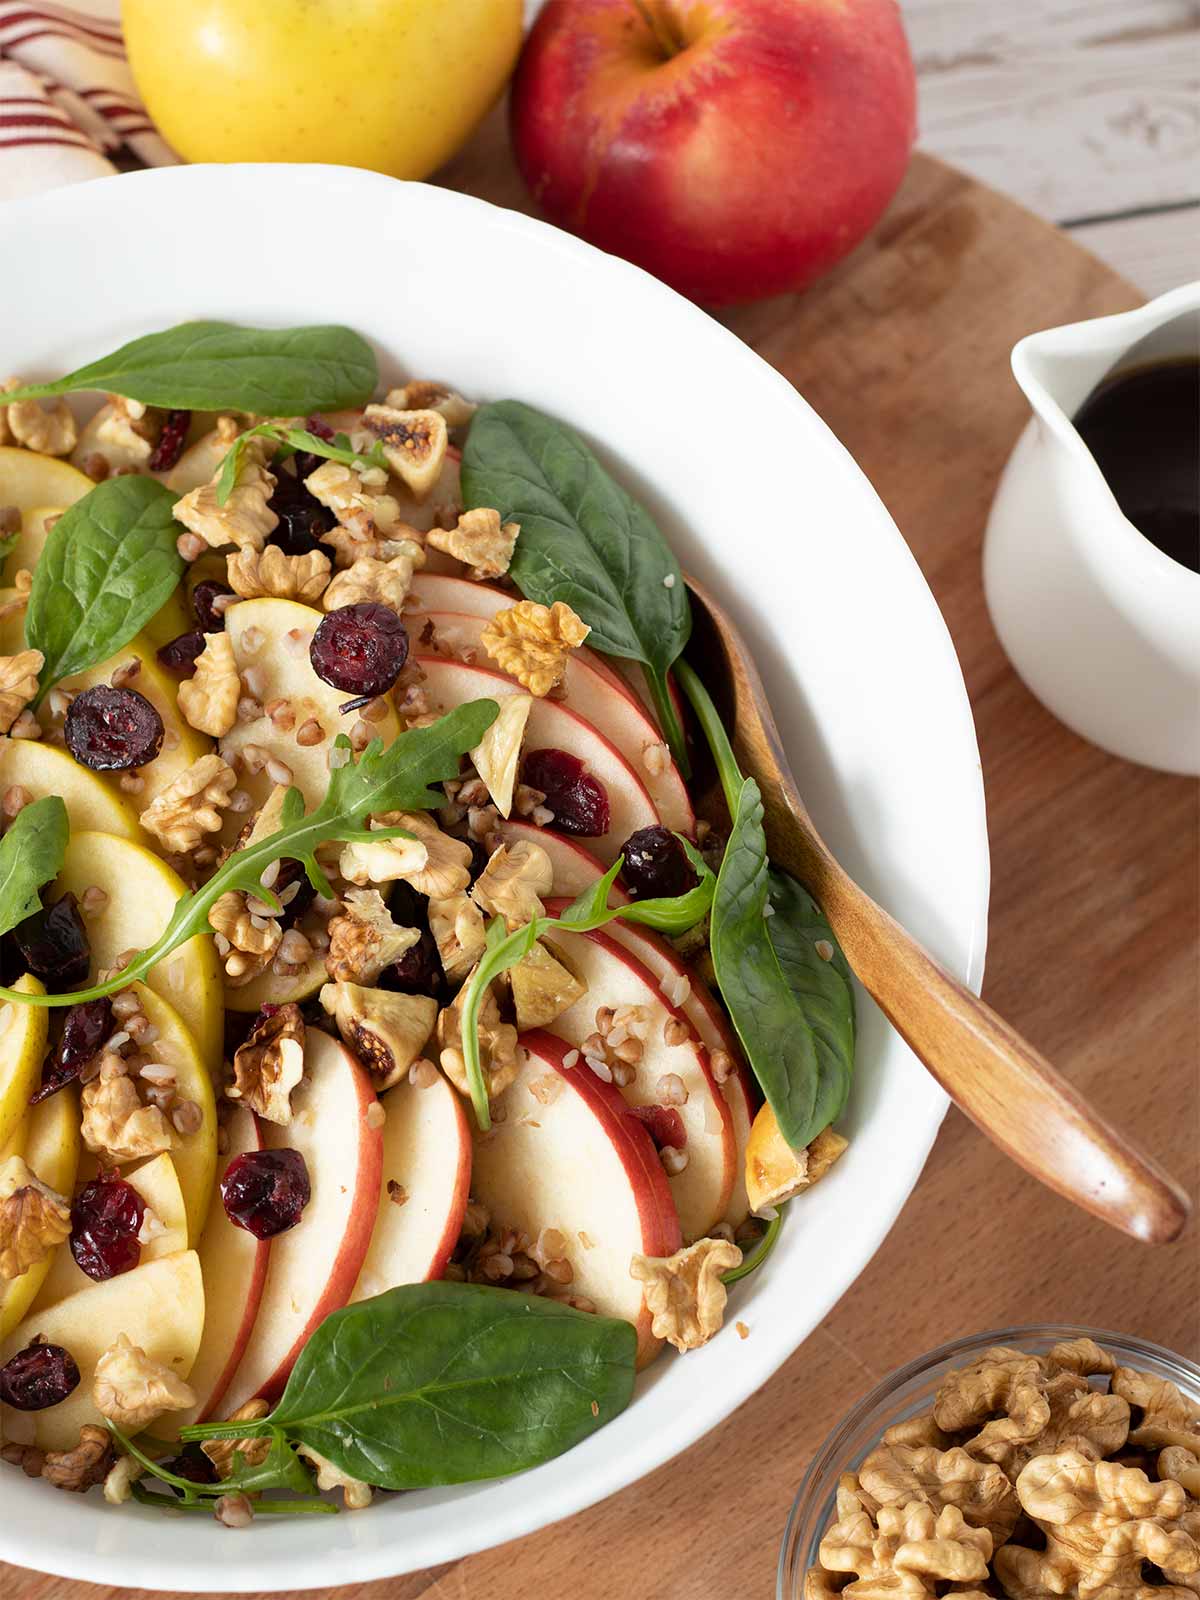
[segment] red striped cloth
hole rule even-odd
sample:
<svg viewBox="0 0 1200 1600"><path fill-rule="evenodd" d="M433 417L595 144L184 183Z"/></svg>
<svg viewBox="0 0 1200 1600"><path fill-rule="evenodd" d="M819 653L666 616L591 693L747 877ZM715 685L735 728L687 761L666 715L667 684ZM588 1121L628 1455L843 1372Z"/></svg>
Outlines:
<svg viewBox="0 0 1200 1600"><path fill-rule="evenodd" d="M126 60L119 18L119 0L73 0L71 6L42 0L0 0L0 200L115 172L112 156L125 150L144 165L173 164L177 159L153 126L137 94Z"/></svg>

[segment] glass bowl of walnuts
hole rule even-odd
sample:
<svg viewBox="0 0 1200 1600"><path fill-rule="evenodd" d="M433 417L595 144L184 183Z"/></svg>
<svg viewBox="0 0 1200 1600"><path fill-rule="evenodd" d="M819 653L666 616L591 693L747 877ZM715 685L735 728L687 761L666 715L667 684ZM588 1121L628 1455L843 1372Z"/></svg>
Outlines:
<svg viewBox="0 0 1200 1600"><path fill-rule="evenodd" d="M1130 1335L1067 1326L1000 1329L954 1341L895 1371L854 1407L815 1455L800 1487L782 1543L777 1600L989 1600L1195 1600L1200 1590L1200 1366L1165 1349Z"/></svg>

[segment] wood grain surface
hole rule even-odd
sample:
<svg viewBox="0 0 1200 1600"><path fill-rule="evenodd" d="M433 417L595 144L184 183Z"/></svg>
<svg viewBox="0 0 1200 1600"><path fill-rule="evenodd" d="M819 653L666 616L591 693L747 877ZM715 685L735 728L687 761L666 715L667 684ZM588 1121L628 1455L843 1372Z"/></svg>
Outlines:
<svg viewBox="0 0 1200 1600"><path fill-rule="evenodd" d="M1119 762L1063 729L1024 689L1004 659L983 607L980 538L997 475L1026 415L1007 365L1012 342L1031 329L1128 308L1140 297L1099 262L1016 206L929 158L919 156L881 229L830 280L804 298L786 298L727 315L729 324L793 381L848 446L876 485L918 559L950 625L974 706L987 788L994 865L987 996L993 1005L1196 1193L1198 1174L1197 802L1194 785ZM911 1200L871 1265L799 1351L737 1414L678 1459L611 1500L528 1539L431 1572L320 1593L355 1600L593 1600L770 1600L786 1513L811 1452L854 1400L889 1369L952 1336L1023 1321L1073 1321L1135 1333L1195 1356L1200 1352L1200 1263L1194 1230L1169 1250L1150 1251L1074 1211L1021 1173L952 1110ZM506 204L524 204L493 124L452 170L448 181ZM66 1582L0 1566L2 1600L97 1600L122 1592ZM215 1562L224 1540L254 1536L213 1529Z"/></svg>

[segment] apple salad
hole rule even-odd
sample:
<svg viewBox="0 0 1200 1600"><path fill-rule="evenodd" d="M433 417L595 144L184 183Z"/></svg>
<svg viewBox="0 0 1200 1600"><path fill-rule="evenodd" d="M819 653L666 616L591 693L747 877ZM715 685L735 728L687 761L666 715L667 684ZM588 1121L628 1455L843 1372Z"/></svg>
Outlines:
<svg viewBox="0 0 1200 1600"><path fill-rule="evenodd" d="M729 1286L767 1258L789 1202L834 1164L854 1057L854 989L834 933L807 891L769 863L757 783L741 772L712 698L685 658L691 617L683 574L657 527L570 428L518 401L471 402L434 381L381 390L372 348L343 326L264 331L205 321L143 337L61 379L6 384L0 418L0 1354L0 1456L57 1487L245 1524L256 1514L320 1514L367 1505L373 1493L496 1477L550 1460L620 1413L663 1344L694 1351L722 1328Z"/></svg>

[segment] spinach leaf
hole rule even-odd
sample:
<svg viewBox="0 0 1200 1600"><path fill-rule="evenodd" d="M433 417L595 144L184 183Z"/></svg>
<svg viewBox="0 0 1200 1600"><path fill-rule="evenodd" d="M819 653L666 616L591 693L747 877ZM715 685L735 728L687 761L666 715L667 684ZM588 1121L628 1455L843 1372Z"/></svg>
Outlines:
<svg viewBox="0 0 1200 1600"><path fill-rule="evenodd" d="M184 569L175 545L179 527L171 515L176 496L152 478L131 475L113 478L98 485L63 513L50 533L35 569L25 620L26 643L44 654L39 698L60 679L99 663L128 643L174 592Z"/></svg>
<svg viewBox="0 0 1200 1600"><path fill-rule="evenodd" d="M216 500L219 505L225 504L236 483L247 443L254 437L273 437L281 446L280 455L288 455L304 451L360 469L376 466L388 470L389 465L380 445L375 443L365 454L351 449L345 435L336 435L333 441L328 441L307 430L266 423L254 427L239 435L224 458L217 484Z"/></svg>
<svg viewBox="0 0 1200 1600"><path fill-rule="evenodd" d="M370 398L379 380L376 357L364 338L346 326L328 325L279 330L245 328L221 321L195 321L140 338L56 381L24 386L6 396L7 401L99 389L164 408L202 410L236 409L256 413L301 413L350 407Z"/></svg>
<svg viewBox="0 0 1200 1600"><path fill-rule="evenodd" d="M464 502L468 507L492 507L521 525L510 574L524 596L547 605L562 600L591 627L589 643L603 653L644 663L663 731L682 770L687 771L683 735L667 683L667 673L687 643L692 623L683 576L673 553L648 513L611 477L579 435L569 427L518 401L501 401L482 406L473 417L463 456L461 477Z"/></svg>
<svg viewBox="0 0 1200 1600"><path fill-rule="evenodd" d="M193 1425L182 1430L184 1440L284 1433L291 1441L312 1447L345 1473L377 1487L400 1490L488 1479L534 1467L568 1450L623 1410L633 1393L637 1333L628 1323L579 1312L548 1300L480 1285L437 1281L400 1287L330 1314L305 1344L274 1412L259 1422Z"/></svg>
<svg viewBox="0 0 1200 1600"><path fill-rule="evenodd" d="M476 747L499 711L495 701L481 700L458 706L432 726L402 733L385 751L380 740L373 740L356 762L350 759L350 741L339 735L334 749L346 753L345 765L332 769L326 796L314 811L305 815L299 790L289 790L284 803L281 828L253 846L234 851L212 877L192 894L181 897L160 937L114 976L87 989L61 995L31 996L9 988L0 988L0 999L44 1006L68 1005L103 997L142 977L193 935L210 931L207 914L220 895L232 889L250 892L277 912L280 908L274 893L261 884L262 873L283 856L300 861L318 892L332 893L315 853L323 841L367 841L407 835L403 829L370 829L370 816L393 810L431 809L444 804L444 791L431 786L459 774L461 755Z"/></svg>
<svg viewBox="0 0 1200 1600"><path fill-rule="evenodd" d="M56 877L61 867L69 835L68 813L61 797L50 795L33 801L20 811L0 841L0 935L6 933L39 910L41 888Z"/></svg>

